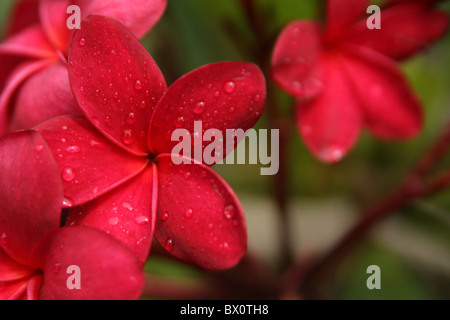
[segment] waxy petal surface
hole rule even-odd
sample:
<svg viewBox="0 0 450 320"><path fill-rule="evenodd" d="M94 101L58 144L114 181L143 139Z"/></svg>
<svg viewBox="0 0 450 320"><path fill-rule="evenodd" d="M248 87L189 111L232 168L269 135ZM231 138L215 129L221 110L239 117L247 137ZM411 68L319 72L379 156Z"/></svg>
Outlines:
<svg viewBox="0 0 450 320"><path fill-rule="evenodd" d="M32 254L32 263L34 267L43 270L43 278L39 298L43 300L91 300L138 299L144 285L144 277L139 262L132 252L115 239L97 229L85 227L64 227L46 236L37 246ZM69 289L67 285L75 283L69 278L78 274L69 268L71 265L79 268L79 279L80 289Z"/></svg>
<svg viewBox="0 0 450 320"><path fill-rule="evenodd" d="M247 242L245 221L242 209L238 199L226 182L208 167L200 164L174 165L170 155L159 155L158 160L158 176L159 192L157 224L155 230L155 236L158 240L170 253L179 258L198 265L207 269L223 269L230 268L237 264L245 253Z"/></svg>
<svg viewBox="0 0 450 320"><path fill-rule="evenodd" d="M96 198L135 176L147 166L147 159L133 156L112 144L95 129L83 116L66 116L51 120L35 128L44 136L60 168L64 189L64 207L78 206Z"/></svg>
<svg viewBox="0 0 450 320"><path fill-rule="evenodd" d="M261 115L264 109L266 94L265 79L259 68L254 64L239 62L221 62L207 65L199 68L185 75L172 84L157 106L150 125L149 142L152 153L170 153L179 142L170 140L175 129L184 129L189 132L192 140L191 147L191 155L193 158L196 141L195 136L203 137L203 133L209 129L218 130L225 139L227 129L241 129L245 131L253 127ZM224 150L224 143L218 141L222 151L216 158L219 163L225 154L233 150L237 143ZM194 121L201 121L202 132L195 132ZM200 140L203 149L212 142Z"/></svg>
<svg viewBox="0 0 450 320"><path fill-rule="evenodd" d="M297 104L297 127L306 144L315 156L321 160L328 163L333 163L342 159L345 155L354 145L357 140L363 124L362 112L358 103L359 103L342 71L341 62L338 56L330 56L324 55L321 59L320 64L327 76L327 80L322 91L315 99L307 100L299 100Z"/></svg>
<svg viewBox="0 0 450 320"><path fill-rule="evenodd" d="M128 182L109 192L105 195L85 205L73 209L68 218L66 225L81 225L94 227L102 230L119 240L132 250L137 256L143 265L147 259L153 237L157 202L157 192L156 167L150 167Z"/></svg>
<svg viewBox="0 0 450 320"><path fill-rule="evenodd" d="M81 110L76 102L70 89L68 76L67 65L59 61L50 66L34 74L28 79L25 82L19 90L11 121L11 126L12 130L24 129L31 128L49 119L64 115L82 115Z"/></svg>
<svg viewBox="0 0 450 320"><path fill-rule="evenodd" d="M321 27L318 23L310 21L296 21L287 26L278 37L272 57L272 74L278 85L289 93L295 96L302 96L307 97L315 95L322 88L321 84L323 80L317 78L316 69L316 65L319 54L322 49L321 31Z"/></svg>
<svg viewBox="0 0 450 320"><path fill-rule="evenodd" d="M26 265L28 256L32 249L43 236L54 229L58 228L60 221L61 204L63 196L62 185L58 167L41 135L32 131L23 131L4 136L0 139L0 188L2 196L0 198L0 246L16 261Z"/></svg>
<svg viewBox="0 0 450 320"><path fill-rule="evenodd" d="M119 146L135 155L144 155L148 152L147 139L149 123L154 107L166 89L165 81L158 67L148 52L135 37L120 23L112 19L100 16L90 16L82 22L81 29L75 32L69 55L69 72L73 92L81 108L87 117L106 137Z"/></svg>
<svg viewBox="0 0 450 320"><path fill-rule="evenodd" d="M376 135L382 138L389 139L400 139L409 138L417 134L422 127L423 115L420 102L402 74L395 62L369 49L361 47L352 47L348 49L345 60L344 69L348 75L365 115L365 121L371 131Z"/></svg>

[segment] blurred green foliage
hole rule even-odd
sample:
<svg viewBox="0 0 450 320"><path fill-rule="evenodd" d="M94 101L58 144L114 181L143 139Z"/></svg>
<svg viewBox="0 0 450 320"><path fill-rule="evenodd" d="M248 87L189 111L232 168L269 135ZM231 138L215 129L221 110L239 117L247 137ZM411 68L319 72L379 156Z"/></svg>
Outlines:
<svg viewBox="0 0 450 320"><path fill-rule="evenodd" d="M421 99L426 117L425 127L417 138L403 142L381 141L366 133L362 135L355 149L339 164L332 166L324 165L311 156L295 131L290 139L289 160L290 197L302 199L307 198L319 199L332 196L344 197L358 206L365 206L378 200L401 181L404 174L417 158L425 152L450 117L450 33L425 51L410 59L401 65L407 77ZM169 0L168 8L162 19L143 40L144 45L148 48L165 75L169 84L185 73L207 63L230 60L257 62L261 58L254 55L257 38L249 25L240 0ZM422 299L443 298L431 292L412 268L389 248L377 245L368 245L356 255L344 275L334 297L344 299ZM286 24L297 19L320 19L318 14L323 5L323 1L311 0L257 0L256 12L273 40ZM421 229L450 248L450 225L443 224L439 216L430 214L429 208L437 208L450 217L450 191L426 200L427 206L412 204L403 210L401 218L409 224ZM214 167L238 194L253 194L269 198L274 187L272 177L259 176L259 166L236 165ZM369 291L365 288L366 267L375 263L387 271L383 273L383 286L391 290ZM147 272L170 274L185 274L196 277L196 271L181 269L158 259L147 267ZM276 99L285 114L293 114L293 99L280 90L275 88ZM0 5L0 26L5 26L13 0L1 0ZM266 128L269 122L265 113L256 128ZM257 52L267 61L270 57L270 52ZM448 0L441 6L450 13L450 4ZM267 81L269 86L275 86L269 77ZM450 157L443 165L450 165ZM450 285L450 276L445 280Z"/></svg>

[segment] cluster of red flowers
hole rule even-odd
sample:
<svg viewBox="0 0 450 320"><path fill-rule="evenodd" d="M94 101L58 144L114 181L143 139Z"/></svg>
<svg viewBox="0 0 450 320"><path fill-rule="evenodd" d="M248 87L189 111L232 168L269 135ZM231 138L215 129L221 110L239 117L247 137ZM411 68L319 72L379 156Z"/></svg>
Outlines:
<svg viewBox="0 0 450 320"><path fill-rule="evenodd" d="M241 62L225 62L206 65L183 76L168 87L158 66L136 37L141 37L160 19L166 7L166 0L139 0L134 2L115 0L21 0L16 7L6 39L0 46L0 190L0 299L139 299L144 283L143 264L147 261L153 237L174 256L207 269L217 270L234 267L246 252L247 240L244 214L238 199L226 182L208 166L202 163L174 165L170 157L175 143L170 138L174 129L183 128L193 131L195 121L202 121L204 130L251 129L264 111L266 94L265 79L257 65ZM408 57L442 35L447 25L447 16L432 8L433 1L389 1L384 10L383 30L368 31L362 18L369 0L329 0L326 28L313 21L292 22L280 35L273 54L273 77L280 86L298 99L298 130L315 156L327 162L339 161L354 144L363 125L382 138L403 138L412 136L420 130L422 119L421 106L393 60ZM80 29L73 31L66 27L67 7L74 4L80 6L83 18ZM77 266L81 273L81 287L75 288L68 286L70 266ZM66 220L61 217L62 209L71 209Z"/></svg>

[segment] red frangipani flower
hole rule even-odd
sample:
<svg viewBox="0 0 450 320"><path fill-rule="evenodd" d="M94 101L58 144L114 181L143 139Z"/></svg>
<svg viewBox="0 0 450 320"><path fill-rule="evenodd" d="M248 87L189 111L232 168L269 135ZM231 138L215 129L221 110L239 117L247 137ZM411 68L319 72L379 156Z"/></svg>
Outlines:
<svg viewBox="0 0 450 320"><path fill-rule="evenodd" d="M44 299L136 299L140 297L144 282L144 276L138 259L127 247L112 237L94 228L80 226L60 228L61 212L61 203L63 196L63 187L59 169L48 147L40 134L33 131L23 131L0 137L0 225L0 300L11 299L25 299L29 300ZM73 271L68 267L78 267L79 281L76 288L69 286L72 281L70 277Z"/></svg>
<svg viewBox="0 0 450 320"><path fill-rule="evenodd" d="M241 206L236 196L226 182L207 166L201 163L176 165L172 162L171 153L178 142L170 141L174 129L183 128L193 133L194 121L202 121L203 129L216 129L223 132L228 128L247 130L255 124L263 110L265 102L265 80L259 68L252 64L240 62L226 62L207 65L181 77L167 89L163 75L150 55L135 37L120 22L101 16L90 16L82 22L81 30L75 32L69 55L69 71L73 93L86 117L68 116L50 120L37 128L49 145L61 169L64 185L65 207L73 207L67 223L94 226L115 236L129 246L143 262L147 259L153 235L171 253L177 257L210 269L224 269L235 265L246 251L246 226Z"/></svg>
<svg viewBox="0 0 450 320"><path fill-rule="evenodd" d="M376 136L386 139L402 139L411 137L417 134L421 128L423 119L420 103L408 84L394 60L404 59L412 55L443 35L447 27L448 15L434 9L431 5L434 1L389 1L381 13L381 29L368 29L367 24L369 0L329 0L327 4L327 24L324 28L318 22L308 21L296 21L288 25L279 36L272 57L272 74L279 86L297 98L297 127L306 144L315 156L326 162L337 162L352 148L365 125Z"/></svg>
<svg viewBox="0 0 450 320"><path fill-rule="evenodd" d="M0 98L0 135L16 129L27 129L54 117L69 114L82 114L72 95L69 83L66 59L69 44L73 31L68 29L67 20L70 16L67 12L67 8L71 5L77 5L81 11L81 19L91 14L100 14L113 17L126 25L139 37L145 34L160 18L166 6L166 0L138 0L134 1L116 0L30 0L19 2L12 20L9 36L0 46L0 88L2 92Z"/></svg>

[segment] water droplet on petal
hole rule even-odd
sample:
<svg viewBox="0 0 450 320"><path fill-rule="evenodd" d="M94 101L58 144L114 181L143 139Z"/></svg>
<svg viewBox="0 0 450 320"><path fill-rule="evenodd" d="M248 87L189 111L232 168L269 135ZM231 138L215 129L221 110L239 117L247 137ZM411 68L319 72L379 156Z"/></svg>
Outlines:
<svg viewBox="0 0 450 320"><path fill-rule="evenodd" d="M135 219L136 224L143 226L143 225L147 225L149 222L149 218L144 216L140 216Z"/></svg>
<svg viewBox="0 0 450 320"><path fill-rule="evenodd" d="M131 206L132 205L126 202L125 201L122 205L122 207L129 210L130 211L134 210L133 209L133 207Z"/></svg>
<svg viewBox="0 0 450 320"><path fill-rule="evenodd" d="M261 100L261 96L258 94L254 97L254 101L257 102L259 102Z"/></svg>
<svg viewBox="0 0 450 320"><path fill-rule="evenodd" d="M143 100L143 102L142 100L139 106L141 109L145 109L147 104L146 105L146 101Z"/></svg>
<svg viewBox="0 0 450 320"><path fill-rule="evenodd" d="M166 250L171 251L172 251L174 247L173 240L171 239L167 239L164 246Z"/></svg>
<svg viewBox="0 0 450 320"><path fill-rule="evenodd" d="M6 233L2 233L0 237L0 242L5 245L8 243L8 237Z"/></svg>
<svg viewBox="0 0 450 320"><path fill-rule="evenodd" d="M131 112L130 112L127 117L127 123L130 124L130 125L135 123L136 121L136 117L135 113Z"/></svg>
<svg viewBox="0 0 450 320"><path fill-rule="evenodd" d="M331 148L326 148L321 151L319 155L319 158L324 161L330 163L334 163L338 162L343 158L344 154L344 153L341 149L337 148L335 148L329 147Z"/></svg>
<svg viewBox="0 0 450 320"><path fill-rule="evenodd" d="M191 218L193 215L193 210L189 208L189 209L186 210L185 214L186 218Z"/></svg>
<svg viewBox="0 0 450 320"><path fill-rule="evenodd" d="M233 205L229 205L224 208L224 215L227 220L231 220L235 215L236 211L234 206Z"/></svg>
<svg viewBox="0 0 450 320"><path fill-rule="evenodd" d="M86 40L83 38L82 37L79 41L79 45L81 46L85 46L86 44Z"/></svg>
<svg viewBox="0 0 450 320"><path fill-rule="evenodd" d="M67 168L63 169L62 176L63 180L67 182L71 182L74 179L75 175L72 168L70 167L65 167Z"/></svg>
<svg viewBox="0 0 450 320"><path fill-rule="evenodd" d="M43 150L44 146L42 145L37 145L35 148L36 152L41 152Z"/></svg>
<svg viewBox="0 0 450 320"><path fill-rule="evenodd" d="M165 222L169 219L169 214L166 212L162 214L161 219L164 223Z"/></svg>
<svg viewBox="0 0 450 320"><path fill-rule="evenodd" d="M61 268L61 263L55 263L53 269L54 273L57 274L60 272Z"/></svg>
<svg viewBox="0 0 450 320"><path fill-rule="evenodd" d="M183 117L179 117L174 120L174 125L178 128L180 128L184 126L184 122L185 122Z"/></svg>
<svg viewBox="0 0 450 320"><path fill-rule="evenodd" d="M81 150L79 146L73 145L75 146L71 146L66 149L66 152L72 154L78 153Z"/></svg>
<svg viewBox="0 0 450 320"><path fill-rule="evenodd" d="M69 208L72 207L73 204L72 203L69 199L65 198L64 198L62 202L63 207Z"/></svg>
<svg viewBox="0 0 450 320"><path fill-rule="evenodd" d="M235 82L231 81L229 81L225 83L224 88L225 92L230 93L232 93L235 89L236 85Z"/></svg>
<svg viewBox="0 0 450 320"><path fill-rule="evenodd" d="M135 138L135 137L134 133L132 129L127 129L123 131L122 137L122 141L125 145L129 145L133 143Z"/></svg>
<svg viewBox="0 0 450 320"><path fill-rule="evenodd" d="M119 220L119 218L115 217L111 218L110 218L108 222L109 222L110 225L115 226L118 224Z"/></svg>
<svg viewBox="0 0 450 320"><path fill-rule="evenodd" d="M199 102L195 105L193 110L195 114L200 114L204 112L206 108L206 103L202 101L200 102Z"/></svg>
<svg viewBox="0 0 450 320"><path fill-rule="evenodd" d="M141 81L140 80L136 80L134 87L135 89L139 91L140 90L141 90L143 86L142 85Z"/></svg>
<svg viewBox="0 0 450 320"><path fill-rule="evenodd" d="M220 91L215 91L214 94L214 95L217 99L220 95Z"/></svg>
<svg viewBox="0 0 450 320"><path fill-rule="evenodd" d="M190 172L186 172L184 175L184 177L186 180L190 179L191 175L191 173Z"/></svg>

